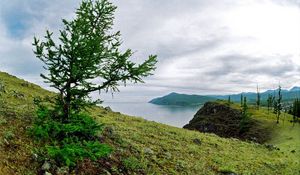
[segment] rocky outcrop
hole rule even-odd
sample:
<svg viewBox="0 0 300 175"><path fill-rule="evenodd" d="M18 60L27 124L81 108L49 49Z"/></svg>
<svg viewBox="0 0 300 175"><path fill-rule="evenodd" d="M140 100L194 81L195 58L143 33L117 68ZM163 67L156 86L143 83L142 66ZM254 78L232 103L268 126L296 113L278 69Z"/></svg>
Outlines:
<svg viewBox="0 0 300 175"><path fill-rule="evenodd" d="M188 124L183 127L191 130L197 130L201 132L213 133L222 137L228 137L226 138L232 137L237 138L243 140L248 140L257 142L262 143L269 139L270 133L268 129L263 127L262 123L249 117L247 119L243 118L242 111L238 109L235 109L226 104L218 102L207 102L195 115L193 119Z"/></svg>

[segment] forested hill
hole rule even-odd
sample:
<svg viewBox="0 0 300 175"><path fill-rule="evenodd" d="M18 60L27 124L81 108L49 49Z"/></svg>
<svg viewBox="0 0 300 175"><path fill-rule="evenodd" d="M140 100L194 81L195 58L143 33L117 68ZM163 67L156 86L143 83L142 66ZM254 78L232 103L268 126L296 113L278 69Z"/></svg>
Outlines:
<svg viewBox="0 0 300 175"><path fill-rule="evenodd" d="M153 99L148 103L150 103L158 105L172 105L183 106L200 105L205 103L206 102L210 101L214 101L218 99L222 100L226 100L230 97L231 101L234 102L240 102L241 96L246 97L249 103L255 103L257 97L257 93L255 92L245 92L237 94L223 95L195 95L181 94L173 92L165 96ZM294 87L289 90L284 89L283 91L282 89L283 102L290 102L297 98L300 98L300 87ZM271 95L276 96L278 92L278 89L274 90L268 90L264 92L260 93L262 104L266 104L269 95Z"/></svg>
<svg viewBox="0 0 300 175"><path fill-rule="evenodd" d="M149 103L160 105L171 105L182 106L199 105L209 101L214 101L217 99L214 97L205 96L197 95L192 95L180 94L173 92L163 97L152 99Z"/></svg>

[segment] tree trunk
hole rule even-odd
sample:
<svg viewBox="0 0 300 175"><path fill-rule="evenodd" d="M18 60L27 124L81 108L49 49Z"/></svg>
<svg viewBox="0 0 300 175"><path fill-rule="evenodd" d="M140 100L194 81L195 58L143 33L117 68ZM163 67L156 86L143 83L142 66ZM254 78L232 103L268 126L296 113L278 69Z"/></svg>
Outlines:
<svg viewBox="0 0 300 175"><path fill-rule="evenodd" d="M66 96L64 102L64 121L68 121L70 115L71 99L71 94L70 89L71 91L70 84L68 84L66 90Z"/></svg>

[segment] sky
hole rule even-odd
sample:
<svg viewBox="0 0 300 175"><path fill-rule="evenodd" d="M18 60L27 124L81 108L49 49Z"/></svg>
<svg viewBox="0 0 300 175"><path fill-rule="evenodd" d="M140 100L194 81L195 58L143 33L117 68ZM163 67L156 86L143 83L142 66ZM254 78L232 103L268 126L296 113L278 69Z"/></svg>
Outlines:
<svg viewBox="0 0 300 175"><path fill-rule="evenodd" d="M121 86L119 93L109 94L100 94L101 99L112 102L147 101L155 97L164 95L173 92L192 94L229 94L243 92L256 91L257 83L262 91L276 88L279 83L286 89L300 84L300 0L224 0L220 1L202 0L111 0L118 7L115 17L114 31L121 30L123 43L122 49L129 48L136 52L131 59L137 62L141 62L151 54L157 54L159 62L153 76L146 78L144 84L129 84L125 87ZM0 0L0 70L17 76L46 88L49 88L38 75L43 72L42 63L32 53L33 48L31 44L34 36L43 37L47 28L57 34L62 27L61 18L74 19L74 10L80 5L80 0ZM97 93L92 95L98 97Z"/></svg>

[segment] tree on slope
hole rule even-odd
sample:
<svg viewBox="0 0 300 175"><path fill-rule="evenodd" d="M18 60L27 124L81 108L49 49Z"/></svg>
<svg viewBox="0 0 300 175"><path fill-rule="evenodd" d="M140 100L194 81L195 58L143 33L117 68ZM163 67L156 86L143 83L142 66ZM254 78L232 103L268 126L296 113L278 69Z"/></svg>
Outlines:
<svg viewBox="0 0 300 175"><path fill-rule="evenodd" d="M268 95L267 104L268 114L270 110L270 109L273 105L273 96L269 94Z"/></svg>
<svg viewBox="0 0 300 175"><path fill-rule="evenodd" d="M257 109L259 110L261 100L258 84L257 87L257 91L256 104Z"/></svg>
<svg viewBox="0 0 300 175"><path fill-rule="evenodd" d="M248 105L247 104L247 97L244 97L243 101L242 112L243 118L246 118L247 116Z"/></svg>
<svg viewBox="0 0 300 175"><path fill-rule="evenodd" d="M277 117L276 121L277 125L279 123L279 119L281 114L282 106L282 98L281 87L279 84L278 92L278 96L274 104L274 111Z"/></svg>
<svg viewBox="0 0 300 175"><path fill-rule="evenodd" d="M82 110L97 102L90 100L89 95L91 92L98 91L113 92L118 91L118 85L130 82L136 83L143 82L142 78L149 76L155 68L157 60L155 55L150 57L139 65L129 60L134 53L129 49L121 51L120 47L121 45L120 32L111 32L116 7L107 0L84 0L76 12L76 16L72 21L63 20L64 27L59 33L58 41L53 38L53 32L47 31L44 41L34 38L33 44L35 48L34 52L39 59L45 64L44 68L49 72L47 75L41 74L46 83L50 83L51 87L58 89L59 95L56 100L52 105L41 103L39 99L35 101L38 106L37 113L37 117L31 131L32 135L39 140L46 143L47 156L55 160L59 165L63 164L74 168L78 162L87 158L93 160L108 155L111 151L110 147L99 142L98 136L101 126Z"/></svg>
<svg viewBox="0 0 300 175"><path fill-rule="evenodd" d="M240 97L240 102L242 108L243 106L243 102L244 98L243 97L243 92Z"/></svg>
<svg viewBox="0 0 300 175"><path fill-rule="evenodd" d="M53 39L53 33L49 31L46 32L45 41L41 41L34 37L35 54L45 65L45 69L49 71L48 75L40 74L52 87L58 90L60 95L59 102L61 104L64 118L67 119L72 112L78 112L85 107L91 104L88 99L89 93L96 91L118 91L118 86L122 83L126 85L127 82L143 82L142 78L151 75L151 72L155 69L156 57L151 55L147 60L140 64L135 63L129 60L133 54L132 50L128 49L123 52L120 49L121 43L120 32L113 33L111 30L113 25L114 15L116 7L107 0L101 0L93 2L92 0L87 0L82 2L81 6L76 12L76 18L70 21L63 20L64 28L60 31L59 42Z"/></svg>

